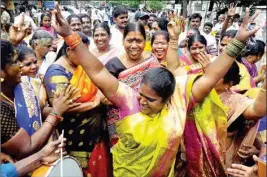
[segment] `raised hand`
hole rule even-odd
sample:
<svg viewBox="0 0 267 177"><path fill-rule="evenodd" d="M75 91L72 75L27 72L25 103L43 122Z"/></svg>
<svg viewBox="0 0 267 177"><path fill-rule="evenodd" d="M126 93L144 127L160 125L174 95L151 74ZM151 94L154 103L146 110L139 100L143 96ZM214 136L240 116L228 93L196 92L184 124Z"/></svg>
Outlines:
<svg viewBox="0 0 267 177"><path fill-rule="evenodd" d="M205 71L208 65L211 63L209 57L206 52L200 52L197 58L196 58L202 66L203 70Z"/></svg>
<svg viewBox="0 0 267 177"><path fill-rule="evenodd" d="M54 29L60 36L65 37L71 35L73 32L70 26L67 21L67 19L66 21L62 15L61 10L60 10L58 2L55 2L55 8L52 12L51 24Z"/></svg>
<svg viewBox="0 0 267 177"><path fill-rule="evenodd" d="M235 14L236 7L238 3L236 3L236 6L234 3L230 3L229 9L228 10L228 14L227 15L231 17L233 17Z"/></svg>
<svg viewBox="0 0 267 177"><path fill-rule="evenodd" d="M26 35L26 31L30 26L30 24L29 23L25 24L24 23L25 14L23 13L22 12L20 20L18 24L14 24L10 27L9 34L9 41L15 46L19 44L24 38Z"/></svg>
<svg viewBox="0 0 267 177"><path fill-rule="evenodd" d="M252 29L248 31L247 32L247 27L249 23L249 10L247 7L246 10L245 16L241 25L235 37L238 40L245 43L248 39L249 37L254 35L259 29L259 27L255 27Z"/></svg>
<svg viewBox="0 0 267 177"><path fill-rule="evenodd" d="M181 29L178 17L176 16L175 15L173 19L172 17L172 20L168 23L167 27L170 38L171 39L176 39L174 40L178 39L179 36L181 32Z"/></svg>

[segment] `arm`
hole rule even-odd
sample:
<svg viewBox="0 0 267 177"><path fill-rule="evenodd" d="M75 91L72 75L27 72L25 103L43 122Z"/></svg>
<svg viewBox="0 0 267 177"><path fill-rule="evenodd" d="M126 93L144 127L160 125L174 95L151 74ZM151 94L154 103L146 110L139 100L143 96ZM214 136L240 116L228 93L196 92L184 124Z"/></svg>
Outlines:
<svg viewBox="0 0 267 177"><path fill-rule="evenodd" d="M235 14L235 12L237 4L235 6L234 3L231 3L229 7L227 17L223 24L222 28L221 33L222 34L227 30L229 21Z"/></svg>
<svg viewBox="0 0 267 177"><path fill-rule="evenodd" d="M228 14L222 26L221 34L222 34L227 30L228 26L228 24L230 20L232 17L233 16L228 16Z"/></svg>
<svg viewBox="0 0 267 177"><path fill-rule="evenodd" d="M204 100L204 99L210 92L220 79L222 79L227 72L230 67L235 59L236 58L231 56L228 54L229 52L227 47L226 50L212 63L208 66L206 70L204 75L196 81L195 82L192 88L192 93L195 98L197 102L200 102ZM245 45L246 40L252 35L256 33L259 28L255 28L249 31L246 31L246 27L248 23L249 13L249 9L246 9L246 15L235 38L238 42L239 48L237 48L235 43L235 49L237 50L231 50L236 52L238 52L234 54L237 55L241 52ZM232 40L232 42L227 45L234 45ZM203 53L201 53L202 57L205 57ZM238 50L240 51L235 51Z"/></svg>
<svg viewBox="0 0 267 177"><path fill-rule="evenodd" d="M118 88L119 82L116 78L112 76L99 60L94 56L82 42L80 42L77 47L76 46L73 50L76 56L76 58L79 58L79 62L89 77L92 81L102 92L105 96L109 98L115 94ZM65 37L69 36L73 34L73 32L68 24L68 23L63 17L59 8L59 6L57 2L56 5L56 10L53 11L52 20L52 25L56 32L62 36Z"/></svg>
<svg viewBox="0 0 267 177"><path fill-rule="evenodd" d="M264 116L266 115L266 79L265 79L262 87L253 105L251 105L244 111L243 116L247 119L252 119L256 120L260 119Z"/></svg>

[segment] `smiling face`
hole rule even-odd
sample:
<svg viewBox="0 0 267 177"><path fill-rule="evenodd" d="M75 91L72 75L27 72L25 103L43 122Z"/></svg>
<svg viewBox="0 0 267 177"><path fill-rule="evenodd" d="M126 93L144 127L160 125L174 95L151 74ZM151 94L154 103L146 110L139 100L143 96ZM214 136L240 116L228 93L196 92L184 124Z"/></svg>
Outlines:
<svg viewBox="0 0 267 177"><path fill-rule="evenodd" d="M164 35L157 35L157 37L156 35L153 43L152 46L152 53L156 56L158 60L163 60L166 56L168 47L168 43L167 40Z"/></svg>
<svg viewBox="0 0 267 177"><path fill-rule="evenodd" d="M35 77L37 73L38 68L37 65L37 57L36 59L35 55L31 54L28 54L28 56L27 54L21 63L22 65L21 72L22 70L22 75L26 75L31 77Z"/></svg>
<svg viewBox="0 0 267 177"><path fill-rule="evenodd" d="M194 42L190 48L190 51L189 49L192 59L193 59L197 61L198 61L198 57L200 53L201 52L205 52L206 49L204 44L203 44L199 42Z"/></svg>
<svg viewBox="0 0 267 177"><path fill-rule="evenodd" d="M105 29L101 27L100 27L96 29L93 36L94 42L98 49L99 50L103 50L107 49L109 45L110 37Z"/></svg>
<svg viewBox="0 0 267 177"><path fill-rule="evenodd" d="M123 29L125 28L128 22L128 14L123 14L119 15L117 18L113 18L113 19L116 24L118 28Z"/></svg>
<svg viewBox="0 0 267 177"><path fill-rule="evenodd" d="M70 24L71 29L75 32L79 31L80 33L82 30L82 24L80 20L80 19L74 17L74 18L71 19Z"/></svg>
<svg viewBox="0 0 267 177"><path fill-rule="evenodd" d="M155 91L151 88L149 84L142 83L139 89L139 93L137 97L139 102L140 108L142 113L150 116L158 113L162 110L165 105L165 104L162 99L162 98L157 95Z"/></svg>
<svg viewBox="0 0 267 177"><path fill-rule="evenodd" d="M145 40L143 36L140 32L136 31L133 31L129 32L123 41L123 43L125 50L126 51L129 58L129 59L134 60L139 60L141 59L141 55L144 50L145 44Z"/></svg>

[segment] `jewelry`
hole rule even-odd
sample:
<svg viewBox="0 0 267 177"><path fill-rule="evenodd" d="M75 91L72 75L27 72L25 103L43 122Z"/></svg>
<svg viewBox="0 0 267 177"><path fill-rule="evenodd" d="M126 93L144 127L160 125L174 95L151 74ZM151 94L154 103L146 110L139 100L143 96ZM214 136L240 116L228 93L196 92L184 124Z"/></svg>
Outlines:
<svg viewBox="0 0 267 177"><path fill-rule="evenodd" d="M2 96L8 101L10 101L8 102L14 105L14 102L10 99L2 92L1 91L1 96Z"/></svg>
<svg viewBox="0 0 267 177"><path fill-rule="evenodd" d="M236 58L240 55L245 46L245 44L241 42L234 38L227 46L225 52L226 50L227 55L232 56L230 57Z"/></svg>
<svg viewBox="0 0 267 177"><path fill-rule="evenodd" d="M64 118L56 113L54 112L50 112L52 113L48 114L54 117L60 121L63 121Z"/></svg>
<svg viewBox="0 0 267 177"><path fill-rule="evenodd" d="M71 105L73 102L73 100L71 99L69 100L68 100Z"/></svg>
<svg viewBox="0 0 267 177"><path fill-rule="evenodd" d="M77 32L75 33L70 35L66 37L64 37L64 39L66 43L69 47L71 50L77 47L82 41L82 40L78 33Z"/></svg>
<svg viewBox="0 0 267 177"><path fill-rule="evenodd" d="M4 78L1 78L1 82L5 81L4 80Z"/></svg>
<svg viewBox="0 0 267 177"><path fill-rule="evenodd" d="M55 127L56 127L56 125L46 120L43 122L46 122Z"/></svg>

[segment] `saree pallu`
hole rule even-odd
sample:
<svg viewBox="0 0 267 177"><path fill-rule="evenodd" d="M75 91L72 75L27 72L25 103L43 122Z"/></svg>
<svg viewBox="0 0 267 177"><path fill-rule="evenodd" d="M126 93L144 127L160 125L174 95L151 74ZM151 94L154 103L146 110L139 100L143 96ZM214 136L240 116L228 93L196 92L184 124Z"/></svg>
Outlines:
<svg viewBox="0 0 267 177"><path fill-rule="evenodd" d="M63 128L65 132L65 137L67 138L66 149L67 153L71 155L77 159L81 165L85 176L98 177L109 177L111 173L109 172L112 168L110 160L111 155L107 147L108 138L108 134L106 129L105 116L106 111L104 106L100 105L99 106L91 110L85 112L77 113L66 113L63 115L64 119L58 126L60 133ZM69 83L73 76L73 74L68 71L63 67L57 64L53 64L49 67L44 79L44 83L49 97L52 98L52 90L56 90L58 89L63 91L66 87L65 86L66 83ZM95 165L100 165L103 170L93 170L99 168Z"/></svg>
<svg viewBox="0 0 267 177"><path fill-rule="evenodd" d="M241 75L241 79L239 84L232 87L231 86L231 90L232 90L239 93L243 93L251 88L257 87L256 86L256 85L253 79L250 75L246 67L242 63L238 62L237 63L238 65L240 70L239 74Z"/></svg>
<svg viewBox="0 0 267 177"><path fill-rule="evenodd" d="M192 79L187 77L176 77L177 84L174 93L170 100L158 114L153 117L151 117L140 112L134 113L129 115L116 122L116 129L119 136L119 140L117 144L115 144L112 150L113 159L114 175L116 177L124 176L131 177L165 177L169 176L170 177L174 176L174 168L176 157L180 142L184 129L187 108L189 103L188 99L191 95L191 91L185 92L192 89L187 84L187 79ZM133 108L139 105L133 105L129 102L135 102L132 104L139 104L135 95L136 102L130 100L132 93L128 90L121 90L121 95L124 95L124 98L120 98L123 104ZM122 109L120 115L126 114L124 109Z"/></svg>
<svg viewBox="0 0 267 177"><path fill-rule="evenodd" d="M224 105L228 107L227 116L228 119L227 124L227 131L226 156L226 168L230 167L232 163L239 163L241 164L245 162L245 158L238 154L238 149L242 149L242 145L244 145L253 146L257 133L257 132L259 125L259 121L248 120L244 119L242 115L245 110L251 105L255 102L254 101L240 94L232 92L225 92L219 95Z"/></svg>
<svg viewBox="0 0 267 177"><path fill-rule="evenodd" d="M116 77L120 81L127 84L128 85L135 90L138 90L140 82L147 70L151 68L160 67L160 65L158 61L154 55L151 55L151 56L140 63L133 66L129 68L126 68L120 61L118 57L114 58L107 63L106 66L110 73ZM114 107L110 106L109 105L107 112L107 117L108 129L110 137L111 145L113 145L117 142L118 138L117 133L116 135L115 123L119 120L118 113L118 109Z"/></svg>
<svg viewBox="0 0 267 177"><path fill-rule="evenodd" d="M220 99L215 90L212 90L210 94L206 97L202 103L198 103L192 110L188 110L187 120L186 121L184 135L184 142L186 158L186 175L193 177L221 177L226 176L224 165L225 148L226 138L226 130L227 120L225 110L225 108L221 102Z"/></svg>
<svg viewBox="0 0 267 177"><path fill-rule="evenodd" d="M258 73L257 68L257 67L254 63L252 64L248 62L245 58L242 58L242 65L243 63L246 67L249 73L252 78L256 77Z"/></svg>
<svg viewBox="0 0 267 177"><path fill-rule="evenodd" d="M31 84L30 80L31 78L26 76L22 76L24 77L21 77L21 83L17 85L15 89L14 88L15 102L15 115L18 123L20 127L25 129L30 136L34 133L36 132L36 130L40 128L41 124L41 112L38 98L36 97L34 89Z"/></svg>

